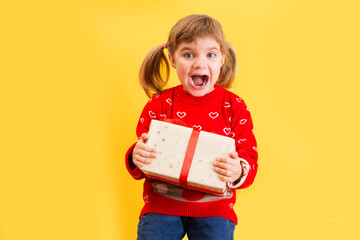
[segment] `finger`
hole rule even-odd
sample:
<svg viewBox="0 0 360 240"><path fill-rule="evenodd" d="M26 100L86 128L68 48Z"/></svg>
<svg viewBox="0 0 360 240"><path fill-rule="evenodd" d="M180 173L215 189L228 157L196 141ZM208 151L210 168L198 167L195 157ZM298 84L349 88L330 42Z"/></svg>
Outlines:
<svg viewBox="0 0 360 240"><path fill-rule="evenodd" d="M135 166L139 168L143 167L144 164L136 159L137 158L133 157L133 162Z"/></svg>
<svg viewBox="0 0 360 240"><path fill-rule="evenodd" d="M141 165L147 164L145 165L151 164L152 160L148 158L138 155L135 155L133 161L136 166L137 163Z"/></svg>
<svg viewBox="0 0 360 240"><path fill-rule="evenodd" d="M145 165L135 160L133 160L134 165L139 168L141 168Z"/></svg>
<svg viewBox="0 0 360 240"><path fill-rule="evenodd" d="M156 152L152 151L145 150L141 149L139 149L137 154L143 157L148 158L156 158L157 154L156 156Z"/></svg>
<svg viewBox="0 0 360 240"><path fill-rule="evenodd" d="M217 168L225 170L229 168L228 164L227 163L215 162L214 161L214 166Z"/></svg>
<svg viewBox="0 0 360 240"><path fill-rule="evenodd" d="M227 183L231 183L234 182L233 178L232 177L228 177L221 175L219 175L220 180Z"/></svg>
<svg viewBox="0 0 360 240"><path fill-rule="evenodd" d="M234 153L234 155L230 155L230 157L224 158L223 158L220 160L218 161L231 165L231 167L237 167L235 166L239 165L240 162L237 156L237 153Z"/></svg>
<svg viewBox="0 0 360 240"><path fill-rule="evenodd" d="M226 158L219 158L214 162L214 166L225 169L231 168L234 164Z"/></svg>
<svg viewBox="0 0 360 240"><path fill-rule="evenodd" d="M215 162L218 163L227 163L227 158L223 157L219 157L215 159Z"/></svg>
<svg viewBox="0 0 360 240"><path fill-rule="evenodd" d="M137 147L139 150L150 152L156 153L157 152L156 148L152 147L149 147L151 146L144 144L146 143L140 142L139 143Z"/></svg>
<svg viewBox="0 0 360 240"><path fill-rule="evenodd" d="M141 140L143 140L145 142L149 137L147 133L143 133L141 136Z"/></svg>
<svg viewBox="0 0 360 240"><path fill-rule="evenodd" d="M216 173L217 173L221 176L227 177L231 177L233 175L231 170L227 169L219 168L220 167L215 167L214 169Z"/></svg>
<svg viewBox="0 0 360 240"><path fill-rule="evenodd" d="M234 163L234 159L230 157L220 157L215 160L218 162L232 164Z"/></svg>
<svg viewBox="0 0 360 240"><path fill-rule="evenodd" d="M219 176L220 180L224 182L228 182L230 183L234 181L233 178L234 180L234 176L232 174L228 175L224 174L226 175L222 174L219 174ZM224 172L224 170L222 170L218 169L219 172Z"/></svg>
<svg viewBox="0 0 360 240"><path fill-rule="evenodd" d="M235 151L232 152L228 155L233 159L239 158L238 157L238 153Z"/></svg>

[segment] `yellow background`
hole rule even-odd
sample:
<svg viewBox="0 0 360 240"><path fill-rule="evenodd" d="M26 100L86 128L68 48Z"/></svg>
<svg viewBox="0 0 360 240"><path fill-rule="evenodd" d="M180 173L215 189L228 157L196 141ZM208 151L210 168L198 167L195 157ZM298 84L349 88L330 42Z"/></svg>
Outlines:
<svg viewBox="0 0 360 240"><path fill-rule="evenodd" d="M43 240L104 240L135 239L139 212L142 206L142 181L133 180L124 167L124 152L136 140L135 129L138 117L147 99L137 80L138 70L143 57L152 47L166 41L171 26L183 16L194 13L205 13L217 18L223 26L228 41L233 42L238 58L239 69L233 91L245 99L252 113L259 150L259 171L254 186L238 192L238 200L235 208L239 218L234 239L360 239L360 197L359 110L360 50L358 1L292 0L193 0L165 1L161 0L123 1L14 1L0 2L0 240L30 239ZM177 84L176 73L172 71L170 86Z"/></svg>

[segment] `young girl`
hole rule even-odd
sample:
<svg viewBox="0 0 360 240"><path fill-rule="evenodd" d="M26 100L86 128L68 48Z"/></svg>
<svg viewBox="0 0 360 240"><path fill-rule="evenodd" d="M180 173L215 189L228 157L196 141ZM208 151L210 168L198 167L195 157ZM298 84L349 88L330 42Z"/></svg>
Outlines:
<svg viewBox="0 0 360 240"><path fill-rule="evenodd" d="M139 141L129 148L126 154L126 167L133 178L138 180L145 178L143 196L145 204L141 212L138 227L138 240L167 240L182 239L186 233L190 240L219 239L223 240L232 239L237 217L233 209L236 197L235 190L250 186L254 180L257 170L257 157L256 142L253 132L253 125L249 111L242 99L224 88L230 88L233 81L236 69L236 57L234 51L226 40L221 26L217 20L205 15L190 15L178 21L171 30L167 42L152 49L144 60L140 70L140 82L146 93L151 98L142 111L137 127L137 134ZM139 168L145 164L150 164L157 153L156 149L148 147L145 143L148 138L147 132L152 119L180 119L194 128L234 138L236 142L236 151L232 152L227 158L217 158L213 164L215 173L219 174L220 179L228 184L228 191L224 197L212 195L186 189L146 177ZM181 85L168 89L164 89L168 79L170 70L169 62L176 69ZM168 52L169 63L165 54L165 48Z"/></svg>

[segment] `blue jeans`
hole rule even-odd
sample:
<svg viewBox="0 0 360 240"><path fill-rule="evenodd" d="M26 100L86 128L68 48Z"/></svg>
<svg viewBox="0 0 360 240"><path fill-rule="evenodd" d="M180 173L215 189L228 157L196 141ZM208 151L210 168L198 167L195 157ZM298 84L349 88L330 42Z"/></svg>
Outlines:
<svg viewBox="0 0 360 240"><path fill-rule="evenodd" d="M184 217L151 213L149 213L141 216L138 226L138 236L137 240L180 240L187 234L189 240L233 240L233 236L235 227L235 223L225 218L219 217L207 217L203 218L197 217Z"/></svg>

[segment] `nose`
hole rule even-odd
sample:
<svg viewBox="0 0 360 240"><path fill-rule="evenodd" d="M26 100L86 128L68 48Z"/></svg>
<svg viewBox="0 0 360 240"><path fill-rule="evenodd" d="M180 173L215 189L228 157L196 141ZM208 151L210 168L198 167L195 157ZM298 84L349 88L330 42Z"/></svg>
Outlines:
<svg viewBox="0 0 360 240"><path fill-rule="evenodd" d="M193 68L196 69L201 69L206 67L206 59L203 58L203 57L199 57L194 59Z"/></svg>

